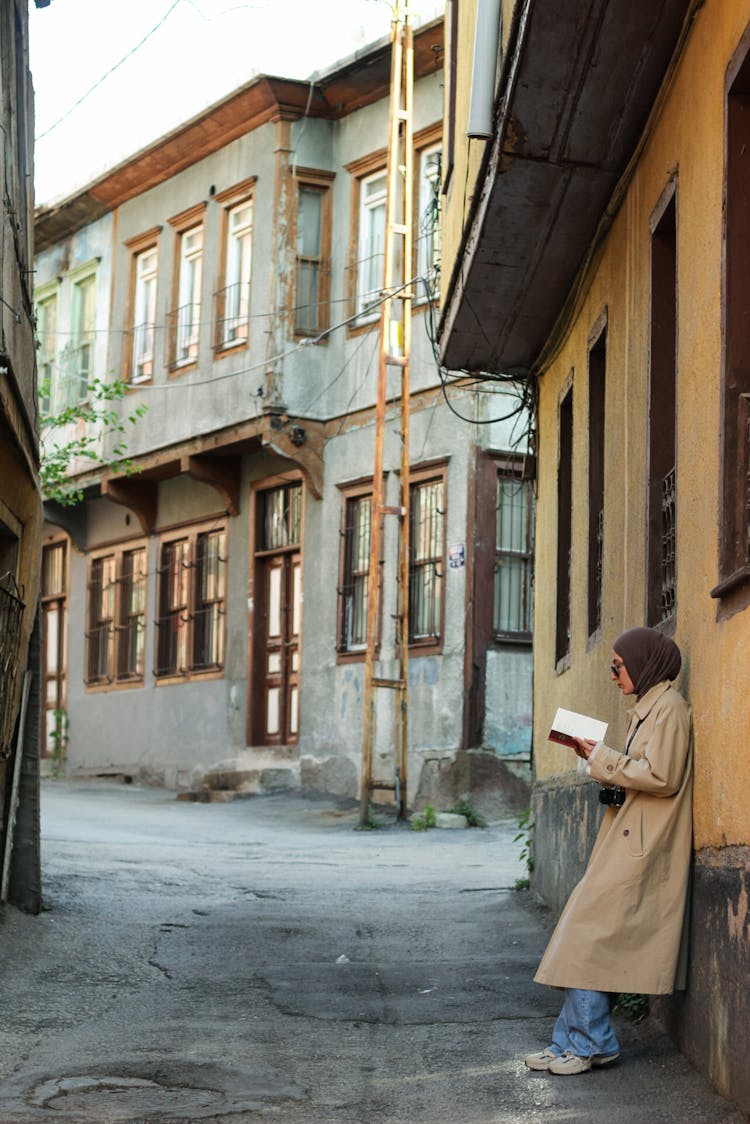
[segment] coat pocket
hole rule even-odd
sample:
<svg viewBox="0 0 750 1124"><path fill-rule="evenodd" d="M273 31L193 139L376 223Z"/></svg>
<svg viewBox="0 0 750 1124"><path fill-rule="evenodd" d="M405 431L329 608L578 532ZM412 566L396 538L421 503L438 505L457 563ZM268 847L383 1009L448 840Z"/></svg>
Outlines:
<svg viewBox="0 0 750 1124"><path fill-rule="evenodd" d="M632 811L628 818L627 823L622 829L626 849L632 857L640 857L644 855L645 851L645 847L642 809L637 808Z"/></svg>

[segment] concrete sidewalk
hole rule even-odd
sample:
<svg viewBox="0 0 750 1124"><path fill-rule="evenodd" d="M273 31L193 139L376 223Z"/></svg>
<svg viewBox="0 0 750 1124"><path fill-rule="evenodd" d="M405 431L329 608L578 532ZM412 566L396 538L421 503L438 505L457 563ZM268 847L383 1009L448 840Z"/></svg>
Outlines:
<svg viewBox="0 0 750 1124"><path fill-rule="evenodd" d="M43 794L46 913L33 919L7 908L0 916L3 959L0 992L0 1120L1 1124L211 1121L298 1124L439 1124L558 1121L635 1124L662 1121L739 1124L744 1114L716 1095L651 1020L637 1026L618 1018L623 1060L606 1070L562 1079L525 1070L523 1055L546 1044L559 1004L558 994L531 981L553 919L525 892L513 888L522 874L514 820L475 830L415 832L394 823L372 832L356 831L357 809L330 802L279 796L208 805L179 803L171 793L131 786L47 782Z"/></svg>

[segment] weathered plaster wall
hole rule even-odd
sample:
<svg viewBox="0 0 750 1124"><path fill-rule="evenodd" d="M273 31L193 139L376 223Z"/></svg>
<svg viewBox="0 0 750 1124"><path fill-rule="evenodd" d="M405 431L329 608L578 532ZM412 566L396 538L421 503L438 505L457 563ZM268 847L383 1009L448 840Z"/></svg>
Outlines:
<svg viewBox="0 0 750 1124"><path fill-rule="evenodd" d="M332 755L348 757L358 768L361 754L364 661L338 662L335 648L337 599L332 594L338 579L341 486L371 475L374 446L374 425L371 421L332 438L327 445L325 493L321 504L308 503L306 530L305 613L303 647L304 678L300 753L321 757ZM413 654L409 661L410 787L415 792L425 753L436 750L456 750L460 744L462 725L461 707L456 704L463 694L463 657L466 569L446 569L444 584L445 606L444 642L441 654L421 656ZM411 420L412 462L447 461L446 513L446 543L466 541L466 483L470 442L462 442L452 416L437 398L432 405L416 411ZM386 522L382 650L384 674L395 657L393 629L388 625L395 610L397 547L395 520ZM382 769L389 768L393 732L392 699L386 692L378 692L377 747L384 755ZM396 435L397 422L394 418L388 426L386 446L387 503L397 504L400 445ZM309 705L315 706L314 722L309 722ZM466 408L468 399L460 396L456 400Z"/></svg>
<svg viewBox="0 0 750 1124"><path fill-rule="evenodd" d="M234 141L166 181L122 205L117 211L113 299L114 318L110 367L120 377L124 377L127 335L121 329L126 327L130 278L130 252L125 242L158 227L157 330L154 384L130 390L124 407L129 411L143 403L149 410L126 435L130 456L177 442L195 434L197 418L203 433L255 417L263 407L258 391L263 388L268 341L272 254L270 217L273 207L275 126L268 123ZM223 286L219 273L221 257L222 205L214 196L254 176L254 219L249 346L227 352L215 363L213 349L214 293ZM179 265L176 256L177 235L167 219L201 203L206 203L202 289L200 347L198 363L167 379L167 316L175 304L174 274Z"/></svg>

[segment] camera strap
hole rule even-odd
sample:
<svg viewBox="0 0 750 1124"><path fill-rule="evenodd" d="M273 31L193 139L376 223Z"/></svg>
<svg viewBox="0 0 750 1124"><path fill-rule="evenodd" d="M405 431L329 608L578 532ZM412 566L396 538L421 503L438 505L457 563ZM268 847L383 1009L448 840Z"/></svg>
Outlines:
<svg viewBox="0 0 750 1124"><path fill-rule="evenodd" d="M624 752L625 752L626 756L629 752L630 747L637 733L640 726L644 720L643 718L640 718L636 724L636 725L629 737L628 737Z"/></svg>

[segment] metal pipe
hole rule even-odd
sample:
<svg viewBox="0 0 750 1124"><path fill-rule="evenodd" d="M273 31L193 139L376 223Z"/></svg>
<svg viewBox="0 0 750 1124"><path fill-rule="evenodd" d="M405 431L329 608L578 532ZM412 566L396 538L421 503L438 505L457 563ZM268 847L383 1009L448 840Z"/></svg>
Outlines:
<svg viewBox="0 0 750 1124"><path fill-rule="evenodd" d="M493 134L493 113L497 67L497 57L501 26L501 0L477 0L474 48L469 116L466 135L471 138L490 138Z"/></svg>

